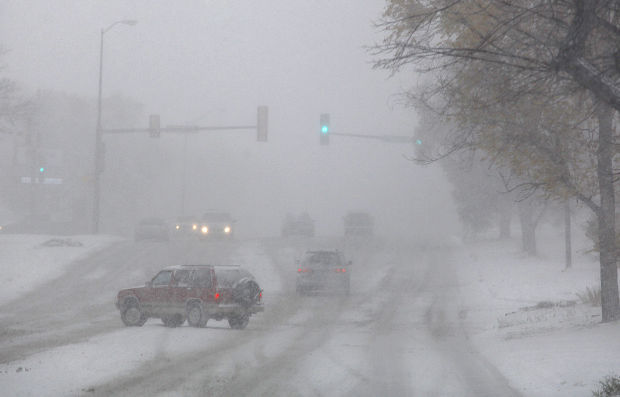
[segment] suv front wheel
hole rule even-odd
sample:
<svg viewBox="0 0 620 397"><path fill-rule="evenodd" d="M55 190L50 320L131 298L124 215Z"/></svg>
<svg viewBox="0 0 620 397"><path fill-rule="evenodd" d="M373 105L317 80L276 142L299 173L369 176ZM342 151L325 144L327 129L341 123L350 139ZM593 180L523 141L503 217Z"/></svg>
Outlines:
<svg viewBox="0 0 620 397"><path fill-rule="evenodd" d="M133 299L126 303L124 308L121 312L121 318L123 322L126 326L143 326L148 318L141 310L138 303Z"/></svg>

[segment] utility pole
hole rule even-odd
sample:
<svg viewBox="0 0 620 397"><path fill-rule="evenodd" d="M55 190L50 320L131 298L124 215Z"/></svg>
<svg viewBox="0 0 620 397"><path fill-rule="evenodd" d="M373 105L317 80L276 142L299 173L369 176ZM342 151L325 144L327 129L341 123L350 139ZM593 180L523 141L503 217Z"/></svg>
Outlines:
<svg viewBox="0 0 620 397"><path fill-rule="evenodd" d="M104 34L118 24L123 24L133 26L138 22L134 20L121 20L113 23L106 28L100 31L99 73L98 86L97 120L95 142L94 165L94 178L93 201L93 211L92 228L93 234L99 234L100 207L100 175L102 171L103 157L102 126L101 117L102 119L102 86L103 64L103 52Z"/></svg>

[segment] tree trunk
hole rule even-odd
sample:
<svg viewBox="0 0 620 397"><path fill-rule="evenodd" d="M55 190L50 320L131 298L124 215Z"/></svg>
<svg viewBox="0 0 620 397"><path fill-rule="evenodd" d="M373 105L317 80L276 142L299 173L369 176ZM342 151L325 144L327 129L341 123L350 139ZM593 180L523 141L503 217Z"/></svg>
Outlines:
<svg viewBox="0 0 620 397"><path fill-rule="evenodd" d="M608 322L620 319L620 304L618 286L618 274L616 252L615 207L615 199L613 181L613 159L614 151L612 118L613 120L613 111L609 106L600 105L597 113L599 124L599 145L597 153L597 170L601 204L597 215L599 227L600 268L602 315L602 322Z"/></svg>
<svg viewBox="0 0 620 397"><path fill-rule="evenodd" d="M506 199L506 202L502 201L499 204L499 240L505 240L511 238L511 228L512 206L512 202Z"/></svg>
<svg viewBox="0 0 620 397"><path fill-rule="evenodd" d="M527 199L519 202L519 216L521 227L521 233L523 249L526 253L533 256L537 254L536 237L535 233L536 229L536 222L534 218L534 213L531 199Z"/></svg>
<svg viewBox="0 0 620 397"><path fill-rule="evenodd" d="M565 226L565 268L568 269L572 267L572 250L571 227L571 220L570 207L570 203L567 199L564 204Z"/></svg>

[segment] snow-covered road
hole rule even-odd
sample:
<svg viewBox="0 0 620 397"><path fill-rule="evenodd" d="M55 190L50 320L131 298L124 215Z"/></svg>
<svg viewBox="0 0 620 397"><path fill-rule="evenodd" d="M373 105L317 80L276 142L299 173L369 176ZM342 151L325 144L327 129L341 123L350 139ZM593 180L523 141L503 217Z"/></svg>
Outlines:
<svg viewBox="0 0 620 397"><path fill-rule="evenodd" d="M2 307L0 343L4 373L0 374L0 387L16 396L92 395L97 396L205 396L256 395L260 396L335 395L376 396L444 395L477 396L516 395L502 375L469 344L462 320L467 315L460 305L458 284L449 250L422 251L412 248L362 244L345 244L337 239L287 240L274 239L227 243L199 244L181 241L167 244L122 242L73 263L62 276L42 285ZM123 328L113 302L116 291L123 287L142 284L164 265L197 262L237 262L254 273L264 289L266 312L253 317L247 329L242 331L230 330L225 322L210 321L205 330L188 327L167 328L154 318L140 328ZM351 296L317 296L297 297L294 292L295 260L303 250L312 246L339 247L353 260Z"/></svg>

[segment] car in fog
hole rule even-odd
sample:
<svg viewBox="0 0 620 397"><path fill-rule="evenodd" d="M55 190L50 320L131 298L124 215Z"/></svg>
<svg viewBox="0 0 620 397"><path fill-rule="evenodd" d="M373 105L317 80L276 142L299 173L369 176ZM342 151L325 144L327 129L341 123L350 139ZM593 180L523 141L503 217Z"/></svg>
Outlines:
<svg viewBox="0 0 620 397"><path fill-rule="evenodd" d="M252 315L264 311L262 300L262 290L252 274L239 266L195 265L178 265L164 268L142 287L124 289L118 292L115 304L120 313L122 322L127 326L142 326L150 318L160 318L165 326L174 327L182 325L186 320L191 327L204 327L209 319L221 320L226 319L232 329L242 329L246 327Z"/></svg>
<svg viewBox="0 0 620 397"><path fill-rule="evenodd" d="M199 230L198 233L201 239L230 239L234 237L234 225L236 221L232 217L228 212L208 211L202 215L199 226Z"/></svg>
<svg viewBox="0 0 620 397"><path fill-rule="evenodd" d="M173 233L175 237L180 238L194 237L198 235L200 222L197 217L193 216L178 216L174 225Z"/></svg>
<svg viewBox="0 0 620 397"><path fill-rule="evenodd" d="M310 237L314 237L315 233L315 227L314 220L310 217L308 213L304 212L304 213L297 215L291 214L287 214L282 224L281 231L281 235L284 237L299 236Z"/></svg>
<svg viewBox="0 0 620 397"><path fill-rule="evenodd" d="M162 241L169 241L169 226L163 219L155 217L149 217L141 220L136 226L134 232L134 240L137 241L147 240Z"/></svg>
<svg viewBox="0 0 620 397"><path fill-rule="evenodd" d="M369 213L362 211L350 211L343 217L344 229L344 233L345 237L368 237L373 235L374 231L374 220Z"/></svg>
<svg viewBox="0 0 620 397"><path fill-rule="evenodd" d="M322 292L340 292L348 295L350 291L350 269L352 262L346 260L343 253L337 250L317 250L315 251L306 251L303 257L298 263L296 281L296 292L300 295Z"/></svg>

